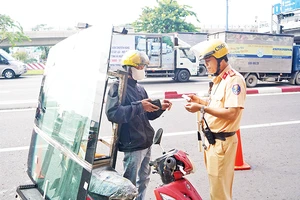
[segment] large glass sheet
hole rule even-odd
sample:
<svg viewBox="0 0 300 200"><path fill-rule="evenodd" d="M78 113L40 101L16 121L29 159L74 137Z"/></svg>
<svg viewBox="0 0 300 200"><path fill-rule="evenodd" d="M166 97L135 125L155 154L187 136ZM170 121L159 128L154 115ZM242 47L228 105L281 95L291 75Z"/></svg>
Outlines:
<svg viewBox="0 0 300 200"><path fill-rule="evenodd" d="M30 149L28 161L28 173L32 180L38 184L38 188L50 199L80 199L79 194L81 190L87 191L90 175L83 176L86 172L91 173L97 146L98 134L101 123L102 109L104 99L107 74L107 68L110 49L111 31L111 27L92 27L82 31L70 37L51 48L47 62L39 97L39 102L35 118L35 124Z"/></svg>
<svg viewBox="0 0 300 200"><path fill-rule="evenodd" d="M46 193L47 198L54 200L59 199L76 199L81 178L83 167L79 165L67 156L66 156L60 151L52 146L46 141L41 137L38 134L34 133L35 141L35 150L32 155L33 161L32 159L31 173L39 189Z"/></svg>

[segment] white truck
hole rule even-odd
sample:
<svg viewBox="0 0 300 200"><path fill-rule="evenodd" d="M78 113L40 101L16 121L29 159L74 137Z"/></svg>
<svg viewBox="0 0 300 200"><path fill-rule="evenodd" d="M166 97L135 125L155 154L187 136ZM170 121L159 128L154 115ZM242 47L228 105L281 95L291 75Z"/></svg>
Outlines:
<svg viewBox="0 0 300 200"><path fill-rule="evenodd" d="M294 45L294 35L278 34L274 34L226 31L224 32L213 33L208 35L208 39L219 38L225 41L229 47L229 61L232 66L244 76L247 87L256 87L258 80L263 81L273 82L288 81L292 84L300 85L300 74L299 55L300 45Z"/></svg>
<svg viewBox="0 0 300 200"><path fill-rule="evenodd" d="M137 33L130 33L126 34L114 34L112 40L111 54L110 59L109 68L114 71L122 68L120 62L122 57L125 52L131 49L135 49L143 51L148 55L150 59L150 63L146 70L146 77L172 77L175 81L182 82L190 81L189 80L191 76L199 76L199 66L200 64L198 60L190 49L191 45L181 39L180 38L180 33L153 34L147 33L148 34ZM198 34L198 39L194 42L199 42L207 39L207 34L203 38L203 34Z"/></svg>
<svg viewBox="0 0 300 200"><path fill-rule="evenodd" d="M208 36L208 34L207 33L193 32L177 32L178 34L178 38L185 42L192 47L200 42L207 40ZM199 68L198 75L201 76L207 75L207 70L204 64L204 61L200 61L199 64Z"/></svg>

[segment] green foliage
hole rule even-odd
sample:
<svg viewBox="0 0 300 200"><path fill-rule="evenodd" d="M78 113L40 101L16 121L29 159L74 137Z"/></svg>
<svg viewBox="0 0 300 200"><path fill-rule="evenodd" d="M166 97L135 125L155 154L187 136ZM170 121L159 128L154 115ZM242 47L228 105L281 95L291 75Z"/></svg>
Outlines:
<svg viewBox="0 0 300 200"><path fill-rule="evenodd" d="M36 49L42 51L41 59L45 61L47 60L48 55L50 48L49 46L40 46ZM32 27L32 31L48 31L53 29L52 27L48 27L47 24L40 24L36 25L33 29Z"/></svg>
<svg viewBox="0 0 300 200"><path fill-rule="evenodd" d="M43 51L42 52L41 57L40 58L45 61L46 61L51 47L49 46L40 46L36 49L39 50Z"/></svg>
<svg viewBox="0 0 300 200"><path fill-rule="evenodd" d="M50 48L49 46L40 46L36 48L38 49L36 50L40 50L42 53L40 58L44 61L48 60L47 59ZM47 24L40 24L36 25L33 29L32 27L32 31L48 31L53 29L53 27L48 27Z"/></svg>
<svg viewBox="0 0 300 200"><path fill-rule="evenodd" d="M34 58L31 58L27 52L25 51L18 51L12 54L12 56L16 59L21 61L25 63L34 63L38 61Z"/></svg>
<svg viewBox="0 0 300 200"><path fill-rule="evenodd" d="M38 62L38 60L34 58L28 58L27 61L26 59L24 63L34 63Z"/></svg>
<svg viewBox="0 0 300 200"><path fill-rule="evenodd" d="M21 61L25 63L27 59L28 61L29 57L29 56L27 52L23 51L19 51L15 52L12 56L16 59Z"/></svg>
<svg viewBox="0 0 300 200"><path fill-rule="evenodd" d="M11 19L9 16L0 14L0 43L4 41L4 40L8 40L9 42L12 46L13 48L16 44L17 43L26 40L30 41L30 38L29 38L24 34L22 26L17 22Z"/></svg>
<svg viewBox="0 0 300 200"><path fill-rule="evenodd" d="M158 6L153 8L147 7L143 8L142 14L138 17L140 18L132 23L133 26L136 32L160 33L181 32L194 32L199 31L196 26L190 23L186 22L186 17L194 17L199 23L196 13L190 10L191 7L187 5L179 5L176 0L157 0Z"/></svg>
<svg viewBox="0 0 300 200"><path fill-rule="evenodd" d="M162 43L165 43L169 46L174 47L174 44L170 37L166 36L163 36L162 39Z"/></svg>

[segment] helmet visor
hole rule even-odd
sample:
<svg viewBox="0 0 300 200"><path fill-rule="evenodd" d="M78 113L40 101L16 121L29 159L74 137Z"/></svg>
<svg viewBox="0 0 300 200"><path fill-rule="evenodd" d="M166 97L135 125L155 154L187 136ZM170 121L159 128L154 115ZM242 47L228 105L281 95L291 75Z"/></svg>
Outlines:
<svg viewBox="0 0 300 200"><path fill-rule="evenodd" d="M213 56L214 52L215 54L215 50L213 50L203 55L201 55L199 56L199 60L202 60L210 57Z"/></svg>
<svg viewBox="0 0 300 200"><path fill-rule="evenodd" d="M139 55L140 59L139 61L141 62L137 63L138 66L142 66L145 67L149 64L149 61L150 63L149 58L145 52L141 51L139 51Z"/></svg>

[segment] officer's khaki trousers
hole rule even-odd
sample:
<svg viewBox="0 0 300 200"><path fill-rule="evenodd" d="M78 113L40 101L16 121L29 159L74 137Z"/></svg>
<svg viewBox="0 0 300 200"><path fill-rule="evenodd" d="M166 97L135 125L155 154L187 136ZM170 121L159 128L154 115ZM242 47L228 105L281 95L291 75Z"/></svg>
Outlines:
<svg viewBox="0 0 300 200"><path fill-rule="evenodd" d="M226 138L226 141L216 139L216 143L213 145L209 145L207 150L204 153L204 160L208 174L210 186L210 194L211 200L232 200L232 187L234 175L234 170L236 155L238 139L236 134Z"/></svg>

